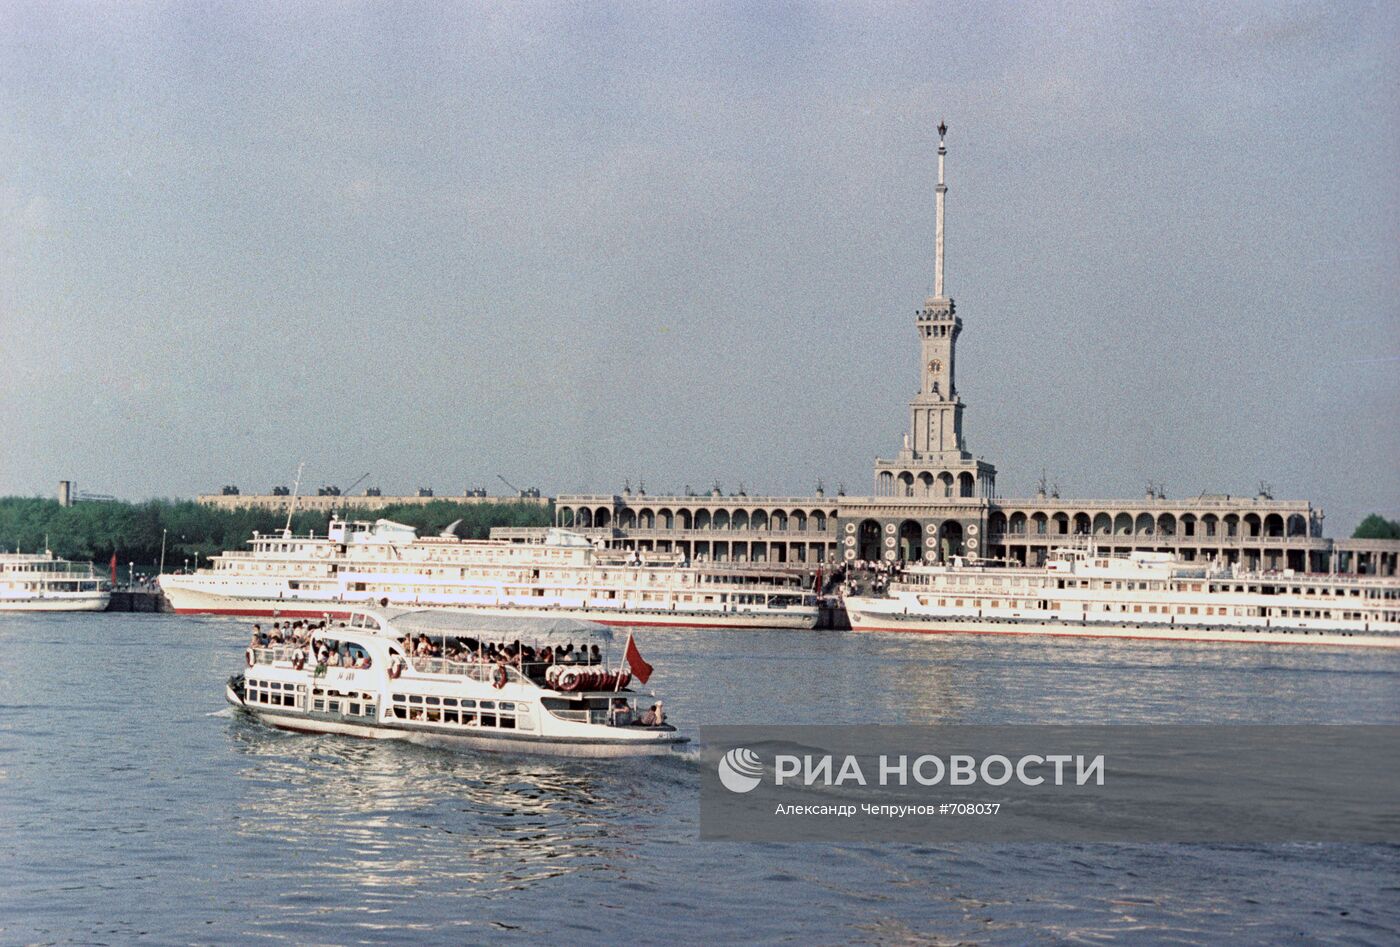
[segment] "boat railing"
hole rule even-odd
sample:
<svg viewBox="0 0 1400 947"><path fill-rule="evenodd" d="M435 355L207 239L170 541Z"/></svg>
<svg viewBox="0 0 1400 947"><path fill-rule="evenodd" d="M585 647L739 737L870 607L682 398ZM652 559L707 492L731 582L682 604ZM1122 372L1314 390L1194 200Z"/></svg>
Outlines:
<svg viewBox="0 0 1400 947"><path fill-rule="evenodd" d="M416 656L409 658L410 666L417 673L449 675L463 677L476 682L493 683L498 667L504 667L508 681L519 683L531 683L528 678L513 666L482 662L464 662L443 658Z"/></svg>
<svg viewBox="0 0 1400 947"><path fill-rule="evenodd" d="M256 665L269 665L282 662L290 663L298 649L305 655L306 651L295 646L281 645L279 646L255 647L248 649L253 659L252 663Z"/></svg>

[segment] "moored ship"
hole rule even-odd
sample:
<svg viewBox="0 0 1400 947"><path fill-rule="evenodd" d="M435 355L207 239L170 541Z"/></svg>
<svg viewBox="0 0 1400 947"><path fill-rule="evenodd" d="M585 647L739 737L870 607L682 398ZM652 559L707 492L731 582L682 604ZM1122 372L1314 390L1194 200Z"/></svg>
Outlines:
<svg viewBox="0 0 1400 947"><path fill-rule="evenodd" d="M102 611L107 608L111 595L110 582L90 563L80 563L61 559L49 550L41 554L0 553L0 611Z"/></svg>
<svg viewBox="0 0 1400 947"><path fill-rule="evenodd" d="M852 630L955 634L1030 635L1400 648L1400 582L1390 578L1278 573L1251 573L1179 561L1168 554L1140 551L1125 557L1104 555L1091 548L1057 549L1041 569L958 559L947 565L913 565L893 578L884 596L850 596L845 603Z"/></svg>
<svg viewBox="0 0 1400 947"><path fill-rule="evenodd" d="M391 615L375 609L353 610L341 625L329 624L292 640L248 647L243 671L230 678L224 691L227 701L267 724L284 730L400 740L449 748L596 757L664 754L688 742L666 719L659 700L643 711L632 688L633 664L643 683L651 672L630 641L620 663L610 666L597 659L597 644L610 642L612 630L600 624L567 619L499 619L461 611L423 610Z"/></svg>
<svg viewBox="0 0 1400 947"><path fill-rule="evenodd" d="M543 543L459 539L447 531L437 537L419 537L414 528L382 519L374 523L333 520L324 536L290 534L254 535L250 551L227 551L213 558L209 567L191 574L161 575L160 585L177 613L259 616L318 617L327 613L339 616L355 606L447 606L498 615L572 617L609 624L813 629L819 618L817 597L800 576L781 570L744 564L689 563L674 555L629 553L596 548L585 538L566 530L550 530Z"/></svg>

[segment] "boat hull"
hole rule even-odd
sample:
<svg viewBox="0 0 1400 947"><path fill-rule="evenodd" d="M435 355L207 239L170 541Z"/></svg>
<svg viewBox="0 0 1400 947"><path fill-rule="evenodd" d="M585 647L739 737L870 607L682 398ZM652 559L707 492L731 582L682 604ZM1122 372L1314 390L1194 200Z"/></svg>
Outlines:
<svg viewBox="0 0 1400 947"><path fill-rule="evenodd" d="M327 719L298 712L280 712L246 704L231 686L226 686L226 698L229 703L266 725L289 732L342 735L367 739L398 740L435 748L587 758L617 758L667 755L681 749L690 740L671 731L648 739L565 738L543 735L493 733L480 735L436 730L428 726L410 728L378 723L369 724Z"/></svg>
<svg viewBox="0 0 1400 947"><path fill-rule="evenodd" d="M0 598L0 612L22 611L27 612L39 611L52 612L105 611L110 603L110 594L106 592L94 593L80 592L76 593L57 593L38 598Z"/></svg>
<svg viewBox="0 0 1400 947"><path fill-rule="evenodd" d="M816 609L779 613L733 612L694 612L588 609L565 607L493 606L463 602L435 606L495 616L573 618L614 626L639 627L731 628L756 628L809 630L816 627L820 616ZM347 618L353 608L371 604L326 600L294 600L263 598L234 598L171 585L163 588L173 611L177 614L285 618L320 618L327 615L336 620ZM422 607L409 602L402 607Z"/></svg>
<svg viewBox="0 0 1400 947"><path fill-rule="evenodd" d="M866 609L848 603L847 611L852 631L958 635L985 635L1125 639L1360 648L1400 648L1400 636L1330 630L1213 626L1181 624L1117 624L1005 619L997 620L947 615L924 616Z"/></svg>

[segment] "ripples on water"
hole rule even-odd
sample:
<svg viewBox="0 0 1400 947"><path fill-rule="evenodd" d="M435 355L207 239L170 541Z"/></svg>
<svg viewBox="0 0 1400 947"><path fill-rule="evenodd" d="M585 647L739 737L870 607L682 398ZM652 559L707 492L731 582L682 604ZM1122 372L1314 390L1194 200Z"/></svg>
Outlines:
<svg viewBox="0 0 1400 947"><path fill-rule="evenodd" d="M1393 846L786 846L698 843L698 772L689 753L656 760L571 761L447 752L404 744L280 733L220 711L223 679L238 667L247 627L236 622L133 615L0 617L0 942L415 942L566 939L574 942L749 940L1024 943L1029 940L1218 942L1393 941L1400 930L1400 850ZM1400 722L1400 655L1155 643L647 630L638 634L672 716L687 727L704 723Z"/></svg>

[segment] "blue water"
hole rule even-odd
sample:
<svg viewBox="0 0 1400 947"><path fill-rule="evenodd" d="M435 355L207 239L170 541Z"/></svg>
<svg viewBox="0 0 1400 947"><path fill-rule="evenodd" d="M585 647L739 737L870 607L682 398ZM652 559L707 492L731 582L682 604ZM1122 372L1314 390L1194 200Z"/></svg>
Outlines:
<svg viewBox="0 0 1400 947"><path fill-rule="evenodd" d="M568 940L577 943L734 941L987 943L1066 942L1274 943L1289 940L1372 944L1400 939L1400 847L1375 845L1179 846L856 846L720 844L698 842L698 772L692 756L636 761L567 761L443 752L408 745L277 733L223 710L222 681L240 666L247 626L224 620L117 615L0 617L0 943L386 943ZM1202 645L803 633L646 630L638 638L672 718L688 730L701 723L1014 722L1400 722L1400 654Z"/></svg>

